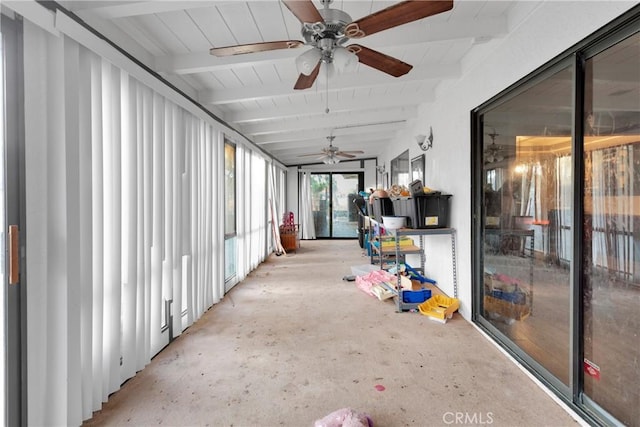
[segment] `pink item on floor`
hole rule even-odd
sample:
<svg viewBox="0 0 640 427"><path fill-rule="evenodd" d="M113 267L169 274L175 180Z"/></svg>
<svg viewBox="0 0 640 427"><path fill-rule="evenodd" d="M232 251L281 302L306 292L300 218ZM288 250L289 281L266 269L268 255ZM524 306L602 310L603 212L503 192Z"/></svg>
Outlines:
<svg viewBox="0 0 640 427"><path fill-rule="evenodd" d="M369 416L363 413L360 413L350 408L343 408L333 412L321 419L315 421L314 427L373 427L373 423Z"/></svg>
<svg viewBox="0 0 640 427"><path fill-rule="evenodd" d="M515 284L522 285L522 281L518 279L501 273L495 273L493 277L497 280L504 283L509 284Z"/></svg>
<svg viewBox="0 0 640 427"><path fill-rule="evenodd" d="M370 295L375 297L371 289L375 285L384 282L389 282L395 280L395 276L391 274L386 271L381 269L373 271L363 276L356 276L356 286L364 292Z"/></svg>

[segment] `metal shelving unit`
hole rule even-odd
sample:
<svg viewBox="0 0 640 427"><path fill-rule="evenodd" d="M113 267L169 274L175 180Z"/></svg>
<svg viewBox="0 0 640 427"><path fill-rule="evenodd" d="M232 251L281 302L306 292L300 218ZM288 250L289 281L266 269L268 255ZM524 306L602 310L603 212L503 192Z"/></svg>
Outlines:
<svg viewBox="0 0 640 427"><path fill-rule="evenodd" d="M369 236L371 251L371 263L374 264L378 261L381 267L385 257L394 256L395 260L397 275L397 282L400 283L400 273L399 264L404 260L404 256L408 254L416 254L420 255L420 267L415 269L424 274L425 269L424 240L428 236L449 235L451 240L452 280L453 278L454 298L458 297L457 269L456 238L456 230L453 228L410 229L406 228L395 230L388 230L395 239L395 247L389 248L377 248L372 243L375 237L374 228L379 225L375 220L370 219ZM419 246L401 246L398 239L403 236L419 236ZM407 309L412 308L414 304L406 304L402 302L402 298L398 294L397 301L397 311L400 312Z"/></svg>

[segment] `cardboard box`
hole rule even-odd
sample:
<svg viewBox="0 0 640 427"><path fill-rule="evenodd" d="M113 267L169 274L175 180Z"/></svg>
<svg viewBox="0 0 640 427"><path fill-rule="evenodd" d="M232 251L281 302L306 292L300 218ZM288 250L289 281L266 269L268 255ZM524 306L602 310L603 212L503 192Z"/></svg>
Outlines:
<svg viewBox="0 0 640 427"><path fill-rule="evenodd" d="M517 320L523 320L530 315L530 309L529 305L521 304L516 304L508 301L493 297L489 295L484 295L484 311L497 314L509 318Z"/></svg>

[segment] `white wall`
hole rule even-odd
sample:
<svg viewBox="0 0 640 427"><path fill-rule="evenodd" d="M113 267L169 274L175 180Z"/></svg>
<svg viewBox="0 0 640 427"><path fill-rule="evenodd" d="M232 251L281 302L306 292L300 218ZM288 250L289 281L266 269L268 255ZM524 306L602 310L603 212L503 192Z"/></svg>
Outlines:
<svg viewBox="0 0 640 427"><path fill-rule="evenodd" d="M418 134L428 134L429 126L433 127L434 139L433 148L426 152L425 180L424 184L434 189L453 194L451 201L451 226L457 230L457 263L459 295L461 302L460 313L468 320L471 316L471 254L470 131L470 111L637 4L637 2L605 1L549 1L545 2L522 2L514 8L511 23L525 19L508 37L487 43L463 64L463 75L459 80L445 81L437 88L435 101L421 106L416 120L389 145L390 149L379 162L389 164L389 160L410 148L410 159L422 153L413 137ZM429 238L426 242L426 274L438 281L447 294L452 292L451 281L450 240L444 237L439 239Z"/></svg>

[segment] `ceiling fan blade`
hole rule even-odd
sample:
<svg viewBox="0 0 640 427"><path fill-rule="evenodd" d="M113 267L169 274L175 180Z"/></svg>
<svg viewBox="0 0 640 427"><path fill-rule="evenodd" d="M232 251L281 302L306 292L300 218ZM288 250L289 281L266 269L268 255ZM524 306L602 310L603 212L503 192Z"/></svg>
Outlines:
<svg viewBox="0 0 640 427"><path fill-rule="evenodd" d="M364 151L358 150L353 150L349 151L339 151L335 154L341 155L339 154L364 154Z"/></svg>
<svg viewBox="0 0 640 427"><path fill-rule="evenodd" d="M351 158L355 158L356 156L352 154L350 154L346 152L336 152L334 155L338 157Z"/></svg>
<svg viewBox="0 0 640 427"><path fill-rule="evenodd" d="M357 44L348 45L347 49L354 53L358 56L360 62L371 67L391 75L395 77L399 77L409 72L414 66L382 53Z"/></svg>
<svg viewBox="0 0 640 427"><path fill-rule="evenodd" d="M324 22L324 20L317 9L313 4L312 0L281 0L285 5L296 17L302 23L309 23Z"/></svg>
<svg viewBox="0 0 640 427"><path fill-rule="evenodd" d="M296 90L307 89L312 87L319 73L321 62L319 61L314 69L309 76L301 74L295 84L294 89Z"/></svg>
<svg viewBox="0 0 640 427"><path fill-rule="evenodd" d="M210 54L216 56L220 57L260 52L283 49L296 48L304 45L303 41L293 40L286 40L280 41L255 43L215 48L210 48Z"/></svg>
<svg viewBox="0 0 640 427"><path fill-rule="evenodd" d="M296 156L298 157L305 157L320 156L324 156L327 154L325 153L313 153L311 154L306 154Z"/></svg>
<svg viewBox="0 0 640 427"><path fill-rule="evenodd" d="M432 0L428 1L420 0L404 1L364 17L349 24L345 29L345 34L351 38L360 38L394 27L435 15L449 10L453 8L453 0Z"/></svg>

